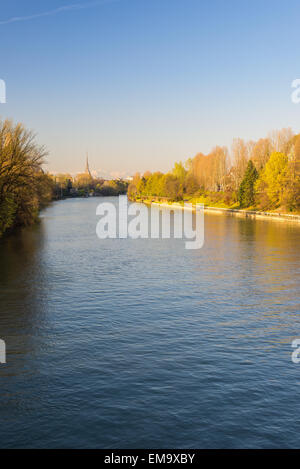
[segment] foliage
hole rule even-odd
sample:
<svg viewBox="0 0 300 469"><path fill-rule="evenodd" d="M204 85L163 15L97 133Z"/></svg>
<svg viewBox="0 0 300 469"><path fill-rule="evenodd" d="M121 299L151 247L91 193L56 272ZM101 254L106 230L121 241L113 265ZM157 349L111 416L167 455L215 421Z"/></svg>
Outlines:
<svg viewBox="0 0 300 469"><path fill-rule="evenodd" d="M128 195L130 199L143 198L141 199L191 200L202 199L208 204L231 207L253 208L270 210L281 207L285 210L300 211L300 135L293 136L291 129L283 129L272 132L267 138L260 139L256 142L252 141L246 142L241 139L234 139L230 155L227 148L217 146L207 156L200 152L193 158L189 158L184 166L183 162L176 163L172 171L165 174L157 172L151 174L148 170L143 176L137 173L128 189Z"/></svg>
<svg viewBox="0 0 300 469"><path fill-rule="evenodd" d="M283 153L277 152L273 152L260 175L256 185L257 192L264 191L266 192L272 208L276 208L282 203L283 199L284 190L287 179L288 157Z"/></svg>
<svg viewBox="0 0 300 469"><path fill-rule="evenodd" d="M44 149L36 143L34 134L26 129L21 123L14 125L11 121L7 120L0 123L0 237L9 229L19 225L27 225L33 223L36 219L40 208L48 203L52 197L53 182L49 176L43 172L42 167L46 153Z"/></svg>
<svg viewBox="0 0 300 469"><path fill-rule="evenodd" d="M252 161L253 160L249 160L247 168L244 177L240 185L238 193L238 200L241 207L249 207L254 205L255 199L255 188L254 190L255 183L258 177L258 173Z"/></svg>
<svg viewBox="0 0 300 469"><path fill-rule="evenodd" d="M86 197L90 195L101 196L117 196L121 194L126 194L128 187L128 182L120 179L116 180L108 180L92 178L90 174L82 173L73 178L70 174L60 174L52 177L55 185L54 193L56 199L59 199L69 197Z"/></svg>

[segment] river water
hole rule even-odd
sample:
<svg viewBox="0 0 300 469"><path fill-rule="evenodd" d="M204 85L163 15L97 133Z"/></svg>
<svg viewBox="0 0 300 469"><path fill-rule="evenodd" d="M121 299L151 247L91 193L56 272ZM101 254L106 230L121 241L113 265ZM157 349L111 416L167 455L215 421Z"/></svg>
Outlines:
<svg viewBox="0 0 300 469"><path fill-rule="evenodd" d="M43 212L40 224L0 240L0 338L6 341L7 365L0 364L0 446L6 448L227 448L249 448L300 447L300 365L291 362L292 340L300 336L299 283L300 249L300 225L266 220L243 219L228 215L205 214L205 246L199 250L186 250L182 240L121 239L99 240L96 236L96 207L102 200L98 198L68 200L55 203Z"/></svg>

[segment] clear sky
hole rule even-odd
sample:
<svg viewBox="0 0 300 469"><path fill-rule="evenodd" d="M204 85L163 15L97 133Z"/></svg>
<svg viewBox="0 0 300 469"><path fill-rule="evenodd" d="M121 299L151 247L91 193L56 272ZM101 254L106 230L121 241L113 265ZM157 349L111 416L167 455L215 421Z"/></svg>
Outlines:
<svg viewBox="0 0 300 469"><path fill-rule="evenodd" d="M290 127L300 132L300 106L291 102L291 82L300 76L300 56L299 0L108 0L104 1L48 0L2 0L0 13L1 64L0 77L7 82L7 104L0 104L0 116L23 122L38 133L38 140L49 149L48 170L75 173L84 169L85 151L89 152L92 169L114 172L133 173L138 170L169 170L177 160L185 160L200 151L207 152L215 145L230 145L234 137L257 139L275 128Z"/></svg>

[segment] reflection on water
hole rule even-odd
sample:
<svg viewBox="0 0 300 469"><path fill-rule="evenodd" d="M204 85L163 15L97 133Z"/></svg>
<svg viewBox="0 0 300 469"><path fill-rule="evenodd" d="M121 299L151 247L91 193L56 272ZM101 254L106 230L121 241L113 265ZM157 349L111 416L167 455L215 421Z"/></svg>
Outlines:
<svg viewBox="0 0 300 469"><path fill-rule="evenodd" d="M269 220L255 220L208 213L205 218L205 247L198 251L185 250L183 240L99 240L95 235L97 199L79 199L55 203L43 213L41 224L0 240L0 337L7 343L7 365L0 365L1 393L0 397L1 447L165 447L299 447L299 366L291 362L291 341L300 335L299 306L299 257L300 225Z"/></svg>
<svg viewBox="0 0 300 469"><path fill-rule="evenodd" d="M9 366L1 368L1 376L19 373L26 373L27 365L27 357L34 352L34 342L39 339L37 333L44 320L44 306L47 300L48 293L44 283L45 275L41 253L43 248L44 238L44 225L38 225L29 229L19 232L1 240L0 247L1 264L0 271L0 308L1 313L0 320L0 335L6 342L10 357L10 362Z"/></svg>

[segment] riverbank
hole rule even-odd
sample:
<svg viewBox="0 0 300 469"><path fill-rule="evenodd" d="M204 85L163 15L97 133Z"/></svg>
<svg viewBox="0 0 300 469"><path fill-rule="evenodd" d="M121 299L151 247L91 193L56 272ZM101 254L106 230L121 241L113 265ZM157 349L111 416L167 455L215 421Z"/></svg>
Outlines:
<svg viewBox="0 0 300 469"><path fill-rule="evenodd" d="M240 209L219 207L213 207L204 205L205 212L212 212L222 214L226 214L238 216L246 218L268 219L272 219L284 222L293 222L300 223L300 214L294 214L274 212L270 212ZM183 208L183 203L177 202L154 202L149 199L139 201L149 205L158 205L163 207L172 208L176 209ZM187 209L196 210L196 204L190 203Z"/></svg>

